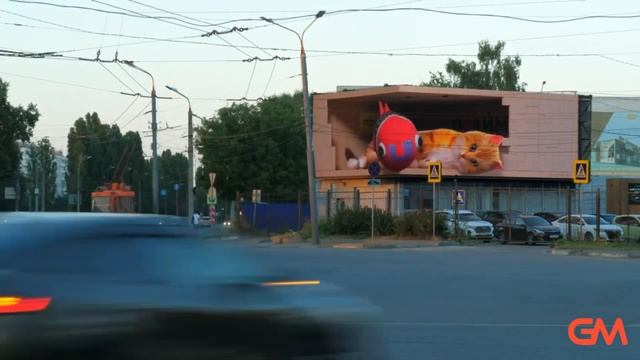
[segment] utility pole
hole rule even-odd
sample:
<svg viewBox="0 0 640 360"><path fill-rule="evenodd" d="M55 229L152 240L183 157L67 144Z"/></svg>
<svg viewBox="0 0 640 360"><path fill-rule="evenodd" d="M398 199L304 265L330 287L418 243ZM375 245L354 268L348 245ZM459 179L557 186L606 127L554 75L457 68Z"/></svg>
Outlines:
<svg viewBox="0 0 640 360"><path fill-rule="evenodd" d="M85 157L81 155L80 155L77 166L76 173L76 185L77 189L76 198L76 212L80 212L81 204L81 176L80 178L81 166L82 162L91 158L92 156Z"/></svg>
<svg viewBox="0 0 640 360"><path fill-rule="evenodd" d="M324 15L326 11L319 11L314 18L300 34L292 29L277 23L271 18L261 17L262 20L275 25L291 32L297 36L300 42L300 53L303 103L306 131L307 163L310 210L312 232L312 238L315 245L320 243L318 218L317 197L315 178L315 159L313 141L313 133L311 113L308 85L308 78L306 56L303 40L305 33L315 21Z"/></svg>
<svg viewBox="0 0 640 360"><path fill-rule="evenodd" d="M187 195L187 218L190 222L193 217L194 207L193 180L194 176L193 161L193 115L190 99L176 88L168 85L165 85L166 88L176 93L186 99L188 103L188 154Z"/></svg>
<svg viewBox="0 0 640 360"><path fill-rule="evenodd" d="M152 74L134 64L133 61L124 61L125 64L150 76L152 81L151 99L152 125L152 191L153 213L158 214L159 212L159 187L158 182L159 174L158 167L157 144L157 122L156 99L155 81Z"/></svg>
<svg viewBox="0 0 640 360"><path fill-rule="evenodd" d="M41 205L41 211L46 211L46 175L44 167L45 166L44 161L44 159L42 159L41 164L41 175L42 195L41 200L42 198Z"/></svg>

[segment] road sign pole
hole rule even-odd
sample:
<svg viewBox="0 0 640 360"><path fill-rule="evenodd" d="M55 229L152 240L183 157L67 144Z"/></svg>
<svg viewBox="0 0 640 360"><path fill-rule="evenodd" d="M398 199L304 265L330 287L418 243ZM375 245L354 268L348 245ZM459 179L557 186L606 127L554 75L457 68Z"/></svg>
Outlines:
<svg viewBox="0 0 640 360"><path fill-rule="evenodd" d="M435 240L436 230L436 218L435 214L436 208L435 206L436 202L436 192L435 188L436 186L436 182L432 183L432 240Z"/></svg>
<svg viewBox="0 0 640 360"><path fill-rule="evenodd" d="M459 240L458 235L458 205L457 196L458 192L457 185L457 178L454 178L454 236L455 240Z"/></svg>
<svg viewBox="0 0 640 360"><path fill-rule="evenodd" d="M373 242L374 238L374 206L375 190L375 186L372 186L371 207L371 239Z"/></svg>

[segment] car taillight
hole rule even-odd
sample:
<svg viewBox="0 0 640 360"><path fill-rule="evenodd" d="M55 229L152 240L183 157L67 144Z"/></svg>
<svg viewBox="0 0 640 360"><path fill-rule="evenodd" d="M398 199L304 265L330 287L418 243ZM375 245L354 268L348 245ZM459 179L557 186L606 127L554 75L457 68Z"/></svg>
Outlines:
<svg viewBox="0 0 640 360"><path fill-rule="evenodd" d="M50 297L31 298L11 297L0 297L0 314L7 314L22 313L43 311L47 308L51 301Z"/></svg>

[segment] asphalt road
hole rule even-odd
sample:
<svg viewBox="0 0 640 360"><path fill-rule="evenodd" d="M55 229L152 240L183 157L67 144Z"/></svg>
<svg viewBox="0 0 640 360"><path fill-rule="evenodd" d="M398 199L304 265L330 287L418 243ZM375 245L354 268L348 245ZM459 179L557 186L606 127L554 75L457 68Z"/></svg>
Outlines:
<svg viewBox="0 0 640 360"><path fill-rule="evenodd" d="M366 297L383 310L383 338L390 359L640 359L640 261L601 258L552 256L547 253L547 247L532 247L517 245L492 245L477 247L441 247L435 248L370 250L272 246L258 249L258 253L269 263L285 266L297 273L338 284L352 292ZM624 348L617 341L609 348L601 341L596 347L578 347L569 341L567 331L568 322L577 317L602 317L609 327L617 316L623 318L630 344Z"/></svg>

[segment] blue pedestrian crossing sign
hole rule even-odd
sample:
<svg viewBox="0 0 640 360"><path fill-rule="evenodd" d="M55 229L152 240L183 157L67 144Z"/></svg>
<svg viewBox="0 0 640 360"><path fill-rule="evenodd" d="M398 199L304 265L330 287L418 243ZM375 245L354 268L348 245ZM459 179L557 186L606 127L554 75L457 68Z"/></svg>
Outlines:
<svg viewBox="0 0 640 360"><path fill-rule="evenodd" d="M454 190L452 194L453 196L453 204L462 205L466 204L465 203L465 190Z"/></svg>

